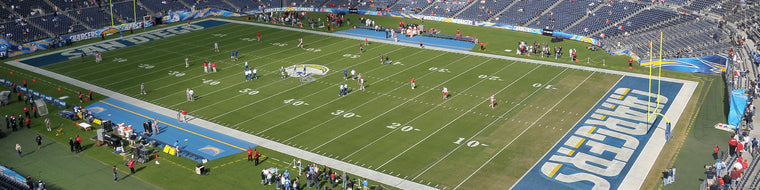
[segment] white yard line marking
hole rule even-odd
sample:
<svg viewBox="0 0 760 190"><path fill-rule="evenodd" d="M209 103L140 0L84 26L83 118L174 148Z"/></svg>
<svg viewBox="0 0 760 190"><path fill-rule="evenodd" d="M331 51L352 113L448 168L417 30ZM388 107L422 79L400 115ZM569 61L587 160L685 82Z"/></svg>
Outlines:
<svg viewBox="0 0 760 190"><path fill-rule="evenodd" d="M402 128L398 127L369 143L360 148L348 155L344 157L344 159L350 157L368 147L383 139L393 133L400 130ZM453 98L447 99L442 103L438 104L432 108L410 120L402 124L401 126L406 126L420 118L430 112L437 109L437 108L441 106L445 103L454 98L455 97L451 97ZM511 66L517 62L513 62L508 65L503 67L495 72L494 73L494 74L498 73ZM487 80L481 80L476 83L476 84L471 85L466 89L462 91L466 91L476 86L482 82L484 82ZM479 106L481 103L476 104L471 110ZM484 61L484 63L493 60L491 59L486 60L488 61ZM507 85L509 86L504 87L504 90L505 89L512 85ZM537 69L539 67L535 67L533 70ZM526 76L529 72L522 76ZM466 112L462 114L466 114L468 112ZM378 167L382 167L382 164L381 166Z"/></svg>
<svg viewBox="0 0 760 190"><path fill-rule="evenodd" d="M212 119L216 119L223 116L233 112L263 101L269 99L278 95L289 91L300 87L309 83L302 83L286 90L282 91L257 101L248 104L240 107L231 111L224 113L212 118ZM355 48L352 46L346 46L348 47L342 49L338 51L332 52L336 53L344 50L350 48ZM340 60L345 59L345 57L339 59L328 64L332 64L337 62ZM275 82L274 82L267 85L265 86L269 86L273 84L285 80L280 80ZM335 72L330 74L320 77L323 78L329 75L332 75L339 72ZM203 108L202 109L208 108L210 105ZM213 105L220 103L221 103L221 101L214 104ZM242 95L243 94L239 94L235 97ZM333 53L328 53L331 54Z"/></svg>
<svg viewBox="0 0 760 190"><path fill-rule="evenodd" d="M240 93L239 94L229 97L225 99L206 106L200 108L193 111L193 112L197 112L204 109L211 107L228 100L236 98L246 94ZM213 94L217 93L230 88L235 87L242 84L245 84L249 81L242 81L229 85L223 88L218 89L206 94L206 95ZM271 82L261 86L257 87L258 89L262 89L272 85L273 85L286 80L276 80L278 81ZM321 56L314 57L305 61L308 61L323 57L328 55L332 55L332 53L328 53ZM286 59L301 55L309 51L305 51L300 54L298 54L285 58ZM187 101L183 101L172 106L172 107L177 106L181 104L187 103ZM268 63L260 66L263 67L276 62L270 62ZM277 71L272 71L270 72L265 72L268 74L279 72ZM232 75L222 78L223 79L234 76L240 76L238 75ZM349 47L342 49L343 50L348 49ZM198 86L202 86L206 84L202 84ZM340 51L335 51L338 52ZM222 79L217 79L220 80Z"/></svg>
<svg viewBox="0 0 760 190"><path fill-rule="evenodd" d="M293 117L285 121L281 122L266 129L256 134L258 135L271 129L281 125L288 122L301 116L314 110L309 111L301 114L295 117ZM394 76L412 68L413 68L433 59L445 54L440 54L437 56L429 59L414 66L406 68L402 72L398 72L395 74L391 75L385 78L391 78L389 77ZM320 126L326 122L324 122L320 124L310 128L311 129L304 130L300 133L291 137L288 140L292 139L313 129ZM339 116L334 116L334 117L328 120L329 121L334 119L338 117ZM353 111L356 107L360 107L358 106L357 106L353 109L347 111ZM334 101L338 100L336 97L336 99L332 101ZM376 67L379 68L383 68L381 67Z"/></svg>
<svg viewBox="0 0 760 190"><path fill-rule="evenodd" d="M437 164L457 150L463 146L459 145L437 160L428 166L424 170L420 171L418 175L417 175L412 179L415 179L422 175ZM486 130L492 126L498 121L500 121L501 120L497 119L488 124L488 125L466 140L465 142L468 142L472 140ZM514 106L508 111L501 115L500 117L504 117L508 113L510 113L513 109L517 107L518 106ZM592 75L595 73L591 73L586 79ZM518 103L522 103L527 98L526 98L522 101ZM517 123L522 123L522 121L517 121ZM539 89L533 93L538 92ZM580 83L586 82L584 81ZM528 96L532 96L532 94ZM574 88L573 91L575 90Z"/></svg>
<svg viewBox="0 0 760 190"><path fill-rule="evenodd" d="M421 96L430 91L434 89L432 88L428 90L418 94L418 95L382 113L349 130L348 130L343 133L324 143L312 149L312 151L325 145L353 131L386 114L410 102L420 96ZM485 63L485 61L475 66L471 67L465 71L458 74L452 77L436 86L440 86L462 75L463 74L468 72L475 68L479 67ZM447 66L457 62L469 56L465 56L452 62L445 66ZM389 92L389 93L401 88L406 85L401 85L395 89ZM430 71L425 76L436 72ZM375 98L382 97L379 96Z"/></svg>
<svg viewBox="0 0 760 190"><path fill-rule="evenodd" d="M85 72L78 70L70 71L63 74L66 75L80 73L86 73L80 76L80 78L86 77L90 75L96 74L102 72L118 72L124 70L124 67L133 67L134 69L135 64L120 64L115 67L109 67L108 70L103 70L99 72ZM136 61L142 63L156 63L155 65L161 64L167 62L166 57L160 56L148 59ZM122 55L127 54L132 54L137 53L146 49L147 48L133 48L136 50L127 50L127 52L119 53L115 54L106 54L106 57L111 58L115 58ZM193 53L184 53L177 51L172 51L166 50L159 48L154 48L156 47L166 45L164 44L154 44L156 45L146 47L153 50L157 50L167 52L178 54L183 54L188 55ZM116 81L105 86L105 87L125 81L133 80L135 78L141 78L142 75L133 77L124 79L125 80ZM242 35L231 36L232 39L225 39L225 41L232 40L237 40L238 37L245 36L244 32ZM175 67L180 67L185 60L179 60ZM112 75L98 80L107 80L107 77L115 77L121 75ZM209 59L212 57L197 56L193 54L193 57L199 57ZM227 28L230 30L239 30L239 28ZM152 60L165 60L158 63ZM187 43L177 42L181 45L187 45ZM80 70L91 69L88 67L84 67ZM201 46L196 46L192 48L201 48ZM92 58L88 57L88 61ZM181 59L181 56L176 58ZM102 64L100 63L92 63L95 64ZM194 33L198 34L204 35L200 33ZM244 45L243 47L249 47Z"/></svg>
<svg viewBox="0 0 760 190"><path fill-rule="evenodd" d="M468 180L475 174L484 167L508 147L517 139L550 112L551 111L548 111L543 114L537 119L533 122L519 134L490 158L485 162L477 169L455 187L452 189L456 189L458 188ZM561 103L571 94L576 90L592 76L595 72L591 74L580 83L562 98L550 108L550 110L554 108Z"/></svg>
<svg viewBox="0 0 760 190"><path fill-rule="evenodd" d="M399 157L426 140L440 131L450 125L457 120L473 110L482 103L489 101L487 100L483 100L482 102L475 106L474 106L467 111L448 123L427 136L408 148L387 161L378 167L382 167ZM510 86L515 83L517 82L529 74L538 69L538 67L535 67L534 69L517 79L513 81L510 85ZM561 73L554 76L555 77L548 81L552 81L556 78L562 73L563 73L568 69L564 69ZM536 91L535 91L528 96L531 96L540 90L541 89L536 89ZM506 89L508 86L504 88L503 88L496 93L498 93ZM510 112L509 111L504 113L504 115L505 115ZM527 100L527 96L526 98L523 98L523 100Z"/></svg>
<svg viewBox="0 0 760 190"><path fill-rule="evenodd" d="M282 105L274 109L271 109L266 112L250 118L234 125L232 126L236 126L247 122L267 114L280 109L289 106L287 105ZM315 110L331 103L340 99L337 98L329 102L325 103L310 110L311 111ZM329 88L325 88L325 89L312 93L304 97L300 98L301 99L305 99L321 92L328 89ZM341 83L332 84L320 81L314 81L316 82L333 86ZM368 71L365 73L370 73L375 70L379 69L384 67L375 67L377 68ZM390 53L398 51L398 50L402 50L404 48L399 48L388 52ZM415 53L404 57L402 59L419 53L423 51L419 51ZM367 60L360 63L360 64L372 60L370 59ZM291 139L286 139L286 141L290 140ZM352 93L348 95L352 95L354 93Z"/></svg>

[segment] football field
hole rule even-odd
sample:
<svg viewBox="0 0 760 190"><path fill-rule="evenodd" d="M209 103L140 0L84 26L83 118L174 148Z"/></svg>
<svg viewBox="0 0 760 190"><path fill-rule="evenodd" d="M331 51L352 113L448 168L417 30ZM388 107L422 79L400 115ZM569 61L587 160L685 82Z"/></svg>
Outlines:
<svg viewBox="0 0 760 190"><path fill-rule="evenodd" d="M43 69L55 72L173 110L187 110L189 115L294 147L440 189L509 189L598 103L625 76L610 73L523 62L383 43L371 42L360 51L361 40L241 24L220 24L133 46L119 47L103 53L103 62L95 63L91 55L83 60L73 53L65 62L38 65ZM258 78L247 81L243 73L246 60L249 68L256 69ZM351 79L352 69L364 79L366 89L360 89L359 80ZM203 61L216 64L217 72L204 72ZM195 92L195 101L189 101L181 95L189 88ZM348 95L339 96L339 85L348 85ZM92 45L81 50L110 50L102 46ZM140 95L140 83L145 83L147 94ZM239 50L238 60L231 60L230 53ZM297 47L299 37L304 39L304 48ZM387 55L389 60L385 65L379 55ZM287 77L281 78L280 67L285 69ZM489 106L492 94L496 103L493 108ZM214 42L219 44L220 53L214 51ZM189 67L185 67L185 56L191 61ZM448 97L442 95L443 87L448 89ZM263 38L259 42L255 34L260 32ZM349 79L344 79L344 71L348 72ZM416 87L410 85L414 78Z"/></svg>

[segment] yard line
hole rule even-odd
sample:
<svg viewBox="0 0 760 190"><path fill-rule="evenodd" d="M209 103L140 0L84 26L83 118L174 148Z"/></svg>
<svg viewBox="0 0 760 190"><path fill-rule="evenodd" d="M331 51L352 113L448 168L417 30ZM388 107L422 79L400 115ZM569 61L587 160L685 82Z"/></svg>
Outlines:
<svg viewBox="0 0 760 190"><path fill-rule="evenodd" d="M227 99L220 101L218 101L213 104L208 105L194 111L192 112L197 112L197 111L205 109L215 105L240 96L244 95L246 95L241 93L234 96L228 97ZM241 84L245 84L246 82L247 81L244 81L229 85L226 87L215 90L210 93L206 93L208 94L212 94L223 91L223 90L234 87ZM265 85L258 87L260 89L276 84L286 80L276 80L278 81L271 82ZM327 53L320 56L314 57L310 59L303 61L305 62L311 60L312 60L323 57L328 55L332 55L334 53ZM303 52L283 59L287 59L307 53L313 53L311 52L305 51ZM184 103L187 103L187 101L183 101L172 106L177 106ZM262 67L263 67L276 62L270 62L261 66ZM279 71L270 71L272 72L267 72L267 74L273 73L277 73ZM240 76L238 75L231 75L222 79L227 78L233 76ZM349 48L351 47L345 47L347 48L341 49L341 51ZM281 62L286 62L287 64L286 60ZM333 44L337 44L339 43L335 43Z"/></svg>
<svg viewBox="0 0 760 190"><path fill-rule="evenodd" d="M182 80L176 83L188 81L194 79L196 79L207 75L203 74L201 75L200 75L183 80ZM292 48L287 48L277 52L269 54L270 55L274 55L293 49L297 48L298 47L294 47ZM174 93L167 95L163 97L152 100L153 101L161 100L161 99L172 96L172 95L180 93L179 91ZM220 78L220 80L226 79L230 77L240 76L238 75L231 75ZM173 85L165 85L154 90L159 90ZM263 58L267 58L269 56L261 56L259 57L251 60L258 60ZM224 68L225 69L234 67L238 65L239 64L234 64ZM263 65L261 66L264 66L268 65L275 62L271 62ZM199 84L201 85L197 85L194 87L199 87L204 85L206 84ZM301 54L297 54L290 57L296 56ZM322 40L327 39L326 37ZM302 53L302 54L307 52L306 51Z"/></svg>
<svg viewBox="0 0 760 190"><path fill-rule="evenodd" d="M344 157L344 159L350 157L355 154L366 148L383 139L391 134L396 131L400 130L400 126L399 128L393 130L376 139L368 144L356 150L350 154ZM418 115L414 118L404 123L402 126L408 125L410 123L415 121L415 120L420 118L430 112L441 106L450 100L454 98L453 96L451 99L447 99L445 100L441 103L436 105L432 108L423 113ZM516 61L513 61L512 63L508 65L503 67L495 72L493 73L495 74L500 72L516 63ZM466 91L476 86L482 82L486 81L488 80L480 80L475 84L471 85L463 91ZM468 113L470 111L480 105L480 103L479 102L476 106L469 110L463 113L464 114ZM483 62L487 62L493 59L494 58L489 58L488 60ZM502 89L502 90L507 88L508 87L512 85L510 84ZM536 69L539 67L535 67L531 72ZM502 91L501 90L495 93L496 94L497 94ZM528 74L524 75L525 76ZM514 80L513 83L514 85Z"/></svg>
<svg viewBox="0 0 760 190"><path fill-rule="evenodd" d="M490 162L497 156L502 152L517 139L529 129L539 121L552 110L571 94L576 90L592 76L592 75L597 72L594 72L591 74L574 88L571 92L568 93L561 99L556 103L546 112L540 116L537 120L532 123L513 139L495 154L489 159L485 162L477 169L455 187L454 186L454 190L458 188L468 180L481 169Z"/></svg>
<svg viewBox="0 0 760 190"><path fill-rule="evenodd" d="M325 145L349 133L382 116L412 101L418 97L434 89L432 88L426 91L425 91L410 99L405 102L398 105L374 117L355 127L349 130L348 130L332 139L312 149L312 151ZM435 86L440 86L460 76L465 73L466 73L475 68L476 68L485 63L486 62L482 62L474 67L471 67L467 70L456 75L456 76L452 77L445 81ZM446 67L459 61L470 56L464 56L452 62L445 66ZM401 88L407 85L401 85L393 90L388 92L389 93ZM436 72L430 71L429 73L423 76L423 77ZM374 99L376 99L383 96L378 96ZM357 109L353 108L352 110Z"/></svg>
<svg viewBox="0 0 760 190"><path fill-rule="evenodd" d="M126 55L145 50L147 48L132 48L135 50L128 50L125 52L120 52L113 54L107 54L106 57L115 57L121 55ZM117 71L121 68L129 66L135 66L130 64L125 64L118 67L111 67L106 70L100 72L113 72L110 70L117 70ZM87 67L82 67L82 69L76 70L64 73L64 74L68 75L74 73L82 73L81 70L90 69ZM154 59L160 59L165 57L158 56L160 57L156 57L146 60L141 60L138 62L150 62ZM204 35L204 33L199 31L188 33L186 34L194 34L188 36ZM155 47L166 45L165 44L160 44L156 44L146 47L152 49ZM87 73L80 76L84 77L94 74L99 72L84 72ZM239 28L228 28L225 30L221 30L224 31L235 30L239 30ZM231 36L235 38L239 36L246 36L244 35ZM185 45L187 43L178 42ZM210 38L214 38L212 35ZM203 39L208 39L208 37L207 37ZM128 47L134 47L138 45L133 46ZM77 63L72 65L78 65ZM183 35L177 35L180 36L185 36ZM229 40L234 40L232 39L226 39ZM198 47L203 47L201 46L195 46ZM180 53L178 52L172 52L175 53Z"/></svg>
<svg viewBox="0 0 760 190"><path fill-rule="evenodd" d="M122 55L137 52L144 50L145 49L139 49L135 48L137 49L124 51L122 52L118 51L112 55ZM202 35L203 32L195 31L197 32L192 32L179 35L174 35L177 36L191 36ZM65 69L66 69L70 67L78 67L82 65L74 64L70 64L72 65L65 65L58 68ZM84 70L89 69L85 67L74 71L71 71L71 73L75 73L82 72L82 70ZM121 39L123 38L114 38L116 39L112 39L104 41L102 42L109 42ZM162 45L164 44L155 44L151 46L146 44L147 47L153 47ZM88 56L93 54L89 54L86 59L89 60L87 61L92 60L92 57ZM180 26L172 26L166 29L178 28ZM143 33L139 33L135 35L130 35L126 37L128 37L137 36ZM150 31L146 31L145 33L152 32ZM68 61L75 60L73 59L69 59L71 60L66 60ZM22 62L26 59L24 59L20 62ZM68 72L64 74L70 74ZM109 58L111 55L108 55ZM155 40L153 41L157 41L159 40ZM109 51L107 52L111 52L113 51Z"/></svg>
<svg viewBox="0 0 760 190"><path fill-rule="evenodd" d="M267 114L285 107L289 105L282 105L274 109L271 109L266 112L250 118L234 125L232 126L236 126L245 123L249 121ZM304 99L312 96L317 94L322 91L327 89L327 88L314 93L310 93L310 94L306 96L300 99ZM339 99L334 99L334 100L319 106L313 109L317 109L334 101L338 100ZM407 56L405 56L401 59L417 54L423 51L419 51L415 53ZM329 85L336 85L320 81L313 81L316 82L321 83ZM377 68L367 71L367 73L369 73L377 69L381 68L383 67L375 67ZM388 52L391 53L405 48L399 48ZM363 63L371 60L371 58L367 60L362 62ZM288 138L286 141L289 140Z"/></svg>
<svg viewBox="0 0 760 190"><path fill-rule="evenodd" d="M315 110L316 109L313 109L303 113L284 121L270 127L256 134L257 135L258 135L271 129L281 125L290 121L294 119L296 119L305 114ZM441 56L445 54L439 54L439 55L429 59L414 66L402 70L402 72L420 65L428 61ZM316 127L321 126L321 124L306 130L288 139L289 140L304 133L313 129ZM396 73L385 78L388 78L397 74L402 73L400 72L396 72ZM337 100L339 99L335 99L331 101L329 102L332 102ZM383 67L376 67L374 70ZM334 117L329 120L331 120L337 117L335 115ZM373 59L375 58L371 58L366 61L368 61ZM328 104L324 104L319 107L323 106Z"/></svg>
<svg viewBox="0 0 760 190"><path fill-rule="evenodd" d="M338 116L333 116L333 118L331 118L325 121L306 130L303 130L299 133L285 140L287 141L292 140L292 139L312 130L322 126L323 125L337 118L341 118ZM377 81L378 82L382 81L396 75L415 67L416 67L436 58L439 57L445 54L439 54L439 55L419 63L414 65L394 74L388 76L382 79ZM359 108L379 98L380 98L380 96L376 96L376 97L361 104L357 106L355 106L351 109L347 110L349 112ZM290 119L288 121L299 117L304 114L302 114L298 116ZM397 88L391 91L391 92L401 88L397 86ZM278 125L284 124L287 121L277 124ZM334 99L336 100L330 101L332 102L339 99ZM424 75L423 76L423 77L427 75L428 74ZM376 68L380 68L382 67L378 67ZM326 105L328 104L324 104L322 105ZM313 150L317 148L312 149ZM418 51L421 52L423 51Z"/></svg>
<svg viewBox="0 0 760 190"><path fill-rule="evenodd" d="M399 157L426 140L440 131L450 125L455 121L467 114L474 109L480 105L480 102L478 105L474 106L468 110L466 111L456 118L435 131L416 143L392 158L387 160L386 162L378 167L382 167ZM516 80L513 81L509 86L513 85L515 83L534 71L538 69L538 67L536 67ZM530 94L528 97L532 96L534 94L540 90L538 88L537 90ZM558 74L548 81L552 81L560 75ZM498 93L506 89L508 87L504 87L506 88L503 88L496 93ZM565 72L568 69L564 69L560 74ZM503 114L505 115L510 112L508 111ZM483 102L487 102L489 100L483 100ZM528 98L527 97L522 99L524 100Z"/></svg>
<svg viewBox="0 0 760 190"><path fill-rule="evenodd" d="M200 74L202 75L197 75L194 77L179 81L176 83L182 82L201 77L206 76L206 74ZM273 53L269 54L272 55L276 54L296 48L287 48L280 51ZM225 67L222 67L223 71L225 69L231 68L239 64L231 63L233 64ZM158 88L152 89L154 90L158 90L174 85L165 85ZM249 61L251 61L260 59L268 57L269 56L256 56L258 57ZM153 81L159 80L170 76L164 76L160 78L152 80ZM218 62L221 63L229 63L229 61L221 61L223 62ZM181 65L177 65L173 67L180 67L181 69ZM155 100L159 100L164 98L166 97L163 97ZM247 54L251 54L249 53L244 53L244 55ZM221 79L223 79L231 76L228 76ZM323 38L326 39L328 38Z"/></svg>
<svg viewBox="0 0 760 190"><path fill-rule="evenodd" d="M227 114L227 113L231 113L235 111L237 111L241 109L254 104L270 98L278 95L289 91L297 88L301 86L305 85L305 82L304 84L298 85L289 89L282 91L258 101L250 103L246 105L240 107L236 109L221 115L217 116L211 119L215 119ZM331 75L334 74L339 72L333 72L335 73L327 74L329 75ZM320 78L322 78L326 77L328 75L326 75L324 76ZM352 46L348 46L347 48L354 47ZM367 60L370 60L374 58L371 58ZM342 48L341 52L343 50Z"/></svg>
<svg viewBox="0 0 760 190"><path fill-rule="evenodd" d="M469 138L464 142L468 142L470 141L483 132L487 129L497 123L495 122L502 121L499 118L504 117L513 110L519 105L526 100L528 99L526 98L525 98L519 102L502 115L500 117L494 120L485 127ZM451 154L463 146L459 145L439 159L427 166L421 171L411 180L413 180L420 176L436 165ZM532 96L534 94L540 90L542 89L540 88L539 88L530 95L528 97ZM550 80L553 81L554 79ZM520 123L520 121L517 122Z"/></svg>

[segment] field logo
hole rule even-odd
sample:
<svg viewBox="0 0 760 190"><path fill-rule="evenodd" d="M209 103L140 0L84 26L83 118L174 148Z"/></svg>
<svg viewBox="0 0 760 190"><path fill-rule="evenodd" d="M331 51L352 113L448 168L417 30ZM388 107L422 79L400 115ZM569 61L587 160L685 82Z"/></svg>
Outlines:
<svg viewBox="0 0 760 190"><path fill-rule="evenodd" d="M216 156L221 153L225 151L210 145L208 145L204 147L197 150L199 151L212 156Z"/></svg>
<svg viewBox="0 0 760 190"><path fill-rule="evenodd" d="M301 78L302 83L303 82L310 82L316 79L311 76L314 75L325 75L329 70L330 69L322 65L304 64L306 65L295 65L285 68L285 72L287 72L288 76Z"/></svg>
<svg viewBox="0 0 760 190"><path fill-rule="evenodd" d="M87 109L94 114L102 113L105 109L102 107L92 107Z"/></svg>

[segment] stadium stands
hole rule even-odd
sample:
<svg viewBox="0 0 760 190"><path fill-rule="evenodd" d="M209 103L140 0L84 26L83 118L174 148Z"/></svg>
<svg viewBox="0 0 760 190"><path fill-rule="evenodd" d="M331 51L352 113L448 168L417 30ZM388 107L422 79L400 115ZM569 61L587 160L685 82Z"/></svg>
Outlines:
<svg viewBox="0 0 760 190"><path fill-rule="evenodd" d="M721 52L731 46L729 37L718 26L717 19L706 14L722 16L730 22L745 26L743 30L748 34L750 39L760 39L760 27L752 25L760 21L758 17L760 10L756 4L745 6L739 1L688 0L672 0L653 3L649 0L606 1L590 0L559 0L546 3L535 0L349 0L300 0L290 2L287 6L342 8L356 8L366 10L386 10L394 12L422 14L492 22L536 28L546 28L567 33L588 36L599 39L614 50L628 48L639 54L649 53L646 43L662 31L673 35L666 35L668 47L667 56L695 56ZM10 6L0 9L0 18L5 28L1 28L3 37L15 43L20 43L53 37L48 35L45 31L58 35L85 30L86 26L93 28L99 28L111 25L110 12L106 0L94 5L87 1L64 1L60 0L26 1L11 0L5 3ZM282 0L142 0L135 4L130 0L114 0L114 24L133 22L135 16L133 8L137 7L137 16L152 14L159 16L171 11L209 8L215 8L233 11L250 10L283 6ZM684 30L694 30L689 33L677 32ZM701 14L692 16L692 12ZM74 21L66 15L76 18ZM17 20L23 16L26 20ZM599 37L604 32L605 38Z"/></svg>
<svg viewBox="0 0 760 190"><path fill-rule="evenodd" d="M451 17L457 12L467 5L469 4L465 1L444 1L442 2L435 2L422 12L423 15L431 15L443 17Z"/></svg>
<svg viewBox="0 0 760 190"><path fill-rule="evenodd" d="M430 3L426 0L399 0L392 8L391 6L391 10L395 12L408 13L417 13L422 12L422 10L432 3Z"/></svg>
<svg viewBox="0 0 760 190"><path fill-rule="evenodd" d="M367 2L359 3L356 7L357 9L364 10L376 10L381 9L383 10L389 8L398 1L396 0L375 0L371 2Z"/></svg>
<svg viewBox="0 0 760 190"><path fill-rule="evenodd" d="M513 0L489 0L485 1L474 1L475 4L461 11L458 17L464 19L483 21L487 20L514 2Z"/></svg>
<svg viewBox="0 0 760 190"><path fill-rule="evenodd" d="M237 11L236 8L232 7L232 5L228 4L223 1L219 0L181 0L184 2L189 5L193 8L193 6L196 10L200 9L209 8L214 8L224 10L233 11Z"/></svg>

